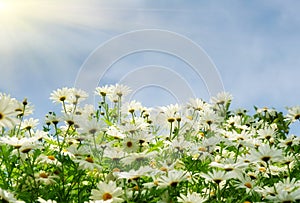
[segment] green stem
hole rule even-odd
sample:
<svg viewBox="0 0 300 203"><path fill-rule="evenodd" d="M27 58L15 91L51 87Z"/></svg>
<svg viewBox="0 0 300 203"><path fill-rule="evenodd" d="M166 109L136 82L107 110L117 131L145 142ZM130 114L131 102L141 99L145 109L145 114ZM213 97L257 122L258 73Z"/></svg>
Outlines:
<svg viewBox="0 0 300 203"><path fill-rule="evenodd" d="M63 108L65 113L67 114L65 103L66 102L62 101Z"/></svg>
<svg viewBox="0 0 300 203"><path fill-rule="evenodd" d="M238 154L239 156L240 144L237 149L237 151L235 157L234 163L236 163L237 162Z"/></svg>
<svg viewBox="0 0 300 203"><path fill-rule="evenodd" d="M220 186L221 185L217 184L217 196L218 202L221 202L221 193Z"/></svg>
<svg viewBox="0 0 300 203"><path fill-rule="evenodd" d="M33 179L34 183L34 184L35 185L31 186L34 192L33 191L32 197L32 201L36 200L36 199L39 195L38 185L34 176L34 161L33 159L31 164L31 157L30 159L28 152L27 154L27 158L29 167L32 174Z"/></svg>
<svg viewBox="0 0 300 203"><path fill-rule="evenodd" d="M288 163L287 166L289 179L291 179L291 171Z"/></svg>
<svg viewBox="0 0 300 203"><path fill-rule="evenodd" d="M21 129L20 130L21 126L22 122L23 122L25 110L26 109L26 105L23 105L22 114L20 116L20 122L18 126L18 129L16 135L18 136Z"/></svg>
<svg viewBox="0 0 300 203"><path fill-rule="evenodd" d="M169 139L171 141L172 136L173 122L170 122L170 126Z"/></svg>

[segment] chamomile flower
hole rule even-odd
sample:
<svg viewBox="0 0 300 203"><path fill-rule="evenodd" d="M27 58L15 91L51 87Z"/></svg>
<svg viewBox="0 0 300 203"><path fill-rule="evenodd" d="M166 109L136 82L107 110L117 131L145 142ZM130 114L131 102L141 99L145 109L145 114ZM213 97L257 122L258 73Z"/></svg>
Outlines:
<svg viewBox="0 0 300 203"><path fill-rule="evenodd" d="M167 141L165 142L169 144L171 149L175 150L177 152L184 153L182 152L188 151L191 145L191 143L190 142L185 140L183 136L177 139L175 139L171 141Z"/></svg>
<svg viewBox="0 0 300 203"><path fill-rule="evenodd" d="M70 113L62 113L64 114L60 117L61 121L64 121L66 126L65 127L67 126L67 128L73 126L77 128L79 128L79 124L78 124L77 120L79 120L74 114Z"/></svg>
<svg viewBox="0 0 300 203"><path fill-rule="evenodd" d="M279 146L283 148L294 146L299 144L299 138L295 135L291 134L293 135L289 135L284 139L278 139L280 143L279 143L278 147Z"/></svg>
<svg viewBox="0 0 300 203"><path fill-rule="evenodd" d="M50 126L52 123L54 126L58 126L56 125L60 122L60 118L53 112L49 112L47 115L46 113L45 120L46 125Z"/></svg>
<svg viewBox="0 0 300 203"><path fill-rule="evenodd" d="M2 142L8 145L10 145L14 147L15 149L19 149L20 148L24 145L32 143L32 139L31 138L27 138L25 137L21 138L14 136L12 137L4 137L2 138Z"/></svg>
<svg viewBox="0 0 300 203"><path fill-rule="evenodd" d="M23 201L17 200L12 193L1 188L0 189L0 201L11 203L26 203Z"/></svg>
<svg viewBox="0 0 300 203"><path fill-rule="evenodd" d="M251 177L246 174L241 174L237 176L238 180L235 185L237 188L241 188L245 189L247 193L250 193L255 192L258 188L255 181L252 179L251 178Z"/></svg>
<svg viewBox="0 0 300 203"><path fill-rule="evenodd" d="M67 155L73 158L74 157L83 158L80 156L88 156L90 153L90 147L86 145L82 145L78 146L77 144L73 144L66 149L61 152L65 155Z"/></svg>
<svg viewBox="0 0 300 203"><path fill-rule="evenodd" d="M138 113L141 113L142 105L141 103L136 101L137 100L133 100L129 102L126 102L126 103L122 105L122 110L121 108L122 114L131 114L135 116L139 116Z"/></svg>
<svg viewBox="0 0 300 203"><path fill-rule="evenodd" d="M79 106L77 106L77 107L73 113L74 115L78 116L78 118L86 119L90 119L94 114L95 116L95 109L93 105L89 104L85 104L83 107Z"/></svg>
<svg viewBox="0 0 300 203"><path fill-rule="evenodd" d="M41 203L58 203L54 200L49 200L51 199L47 200L42 199L44 198L39 197L37 200Z"/></svg>
<svg viewBox="0 0 300 203"><path fill-rule="evenodd" d="M39 121L40 120L31 118L29 119L25 119L21 124L21 128L24 129L28 130L29 132L31 129L35 129L39 123Z"/></svg>
<svg viewBox="0 0 300 203"><path fill-rule="evenodd" d="M56 183L56 179L57 179L60 177L56 175L51 175L50 173L43 171L41 171L35 174L35 180L40 183L43 184L48 185Z"/></svg>
<svg viewBox="0 0 300 203"><path fill-rule="evenodd" d="M155 157L157 153L157 152L154 151L150 152L144 151L140 153L131 153L127 155L127 156L121 159L121 162L125 165L130 165L134 163L135 162L144 163L148 160Z"/></svg>
<svg viewBox="0 0 300 203"><path fill-rule="evenodd" d="M200 176L210 182L215 182L213 183L220 184L222 182L235 177L231 177L230 174L225 171L222 171L213 169L213 170L211 173L210 171L207 173L201 173Z"/></svg>
<svg viewBox="0 0 300 203"><path fill-rule="evenodd" d="M289 193L298 189L300 189L300 181L295 178L289 179L291 178L286 178L288 179L284 179L279 182L274 184L275 187L277 191L285 190L285 191L289 192Z"/></svg>
<svg viewBox="0 0 300 203"><path fill-rule="evenodd" d="M159 182L158 181L158 177L157 177L153 175L148 176L151 177L151 181L149 181L145 183L143 183L143 186L150 189L150 188L157 187Z"/></svg>
<svg viewBox="0 0 300 203"><path fill-rule="evenodd" d="M259 139L267 140L271 140L271 138L275 138L277 134L276 130L275 129L270 127L271 126L267 126L267 127L257 130L257 133L259 137Z"/></svg>
<svg viewBox="0 0 300 203"><path fill-rule="evenodd" d="M197 98L194 99L193 97L192 100L191 98L187 104L187 108L189 109L193 109L195 111L201 111L203 110L211 107L212 106L201 99Z"/></svg>
<svg viewBox="0 0 300 203"><path fill-rule="evenodd" d="M137 133L139 134L135 135L135 139L138 140L138 141L141 146L145 146L152 141L153 141L153 140L155 137L156 136L151 133L141 132L143 133Z"/></svg>
<svg viewBox="0 0 300 203"><path fill-rule="evenodd" d="M37 149L42 147L37 143L35 142L26 142L28 143L24 143L19 149L20 152L26 154L27 154L32 150Z"/></svg>
<svg viewBox="0 0 300 203"><path fill-rule="evenodd" d="M78 168L84 170L94 171L95 170L101 170L102 167L99 164L95 163L93 157L89 156L86 157L86 158L74 160L74 162L78 163L79 164Z"/></svg>
<svg viewBox="0 0 300 203"><path fill-rule="evenodd" d="M169 171L175 170L175 168L176 162L172 162L167 160L161 160L163 161L159 161L156 166L157 172L155 173L160 174L164 174L168 172Z"/></svg>
<svg viewBox="0 0 300 203"><path fill-rule="evenodd" d="M83 203L112 203L113 200L109 199L110 200L89 200L88 202L86 201Z"/></svg>
<svg viewBox="0 0 300 203"><path fill-rule="evenodd" d="M15 99L13 99L9 96L4 94L0 94L0 127L6 127L10 128L14 126L15 123L17 123L17 118L18 112L16 111L15 110L17 106L16 105Z"/></svg>
<svg viewBox="0 0 300 203"><path fill-rule="evenodd" d="M219 105L225 105L225 106L231 102L233 98L233 97L230 93L226 92L222 92L218 93L216 97L212 97L211 100L212 103Z"/></svg>
<svg viewBox="0 0 300 203"><path fill-rule="evenodd" d="M250 144L252 143L248 141L253 137L253 134L248 131L244 130L239 133L235 132L237 131L230 132L226 134L228 138L229 141L233 141L232 143L228 143L229 145L233 145L237 147L240 147L252 145Z"/></svg>
<svg viewBox="0 0 300 203"><path fill-rule="evenodd" d="M95 92L95 94L100 96L104 97L109 94L110 94L112 90L112 86L104 85L106 86L96 87Z"/></svg>
<svg viewBox="0 0 300 203"><path fill-rule="evenodd" d="M202 203L206 201L207 199L207 197L202 197L199 193L193 192L191 194L189 191L187 195L181 194L180 193L180 197L177 197L178 202L187 203Z"/></svg>
<svg viewBox="0 0 300 203"><path fill-rule="evenodd" d="M117 102L121 100L119 99L126 97L131 91L131 90L128 86L121 84L117 84L115 85L111 85L110 88L110 93L108 95L108 99L109 97L110 101L115 103Z"/></svg>
<svg viewBox="0 0 300 203"><path fill-rule="evenodd" d="M300 199L300 189L297 189L297 190L289 192L285 190L280 190L276 192L278 193L267 195L266 198L267 199L271 200L272 202L281 203L290 203L295 202Z"/></svg>
<svg viewBox="0 0 300 203"><path fill-rule="evenodd" d="M228 127L233 127L241 129L245 128L243 126L243 120L242 116L236 115L232 116L230 116L226 122L228 125Z"/></svg>
<svg viewBox="0 0 300 203"><path fill-rule="evenodd" d="M263 144L259 146L258 149L252 149L250 152L251 160L254 162L264 162L268 163L271 162L275 162L280 161L283 157L283 153L281 149L278 149L273 146L271 147L267 144Z"/></svg>
<svg viewBox="0 0 300 203"><path fill-rule="evenodd" d="M139 117L137 118L135 118L135 122L126 122L122 125L118 126L118 127L122 132L130 135L134 135L138 133L142 133L147 132L149 125L150 124L146 123L144 119Z"/></svg>
<svg viewBox="0 0 300 203"><path fill-rule="evenodd" d="M257 113L263 115L267 117L274 116L276 115L276 110L271 108L265 107L261 107L263 108L257 108L256 111Z"/></svg>
<svg viewBox="0 0 300 203"><path fill-rule="evenodd" d="M13 105L13 102L16 107L15 106L15 110L18 114L18 116L28 116L32 114L34 110L34 109L33 105L29 104L31 103L26 100L28 99L24 99L24 101L22 102L18 101L13 99L12 102Z"/></svg>
<svg viewBox="0 0 300 203"><path fill-rule="evenodd" d="M65 87L61 89L58 89L52 92L50 96L50 100L54 101L52 102L55 103L59 103L59 104L63 102L65 102L71 99L72 91L72 89L70 88Z"/></svg>
<svg viewBox="0 0 300 203"><path fill-rule="evenodd" d="M72 88L70 90L70 97L68 98L68 102L74 105L76 105L83 101L87 98L88 98L88 96L87 92L84 91L80 89Z"/></svg>
<svg viewBox="0 0 300 203"><path fill-rule="evenodd" d="M90 199L95 200L102 200L106 202L107 201L111 201L111 203L120 203L124 201L124 200L122 197L123 193L122 188L118 187L117 188L116 182L112 181L107 182L109 183L103 182L99 182L97 185L97 189L92 189Z"/></svg>
<svg viewBox="0 0 300 203"><path fill-rule="evenodd" d="M106 132L107 134L108 135L116 139L121 139L125 138L125 134L122 133L116 126L112 125L113 126L109 126Z"/></svg>
<svg viewBox="0 0 300 203"><path fill-rule="evenodd" d="M288 114L286 116L286 120L293 122L294 122L300 119L300 106L293 106L295 107L291 107L286 110L288 110Z"/></svg>
<svg viewBox="0 0 300 203"><path fill-rule="evenodd" d="M206 109L205 111L201 111L200 114L200 123L205 130L210 129L215 125L219 123L221 118L216 112L211 109Z"/></svg>
<svg viewBox="0 0 300 203"><path fill-rule="evenodd" d="M143 176L147 176L148 175L152 172L154 171L151 167L147 166L144 166L140 167L140 168L136 170L134 169L129 170L131 171L125 172L127 171L119 172L121 171L115 172L114 171L114 175L120 179L135 180L136 180L141 177Z"/></svg>
<svg viewBox="0 0 300 203"><path fill-rule="evenodd" d="M137 140L132 136L128 137L130 136L126 137L123 141L123 148L125 152L137 152L137 150L138 150L140 146L138 140Z"/></svg>
<svg viewBox="0 0 300 203"><path fill-rule="evenodd" d="M81 120L78 121L78 125L80 126L79 130L82 134L95 135L102 130L106 128L106 126L104 122L102 120L98 121L94 118L91 119Z"/></svg>
<svg viewBox="0 0 300 203"><path fill-rule="evenodd" d="M160 118L161 120L166 122L167 121L168 123L172 123L177 120L182 118L182 111L181 113L182 106L181 106L178 104L170 104L172 105L164 106L159 108L160 110Z"/></svg>
<svg viewBox="0 0 300 203"><path fill-rule="evenodd" d="M55 156L51 155L45 156L47 155L42 154L38 156L36 160L38 162L36 163L49 164L59 166L62 164L57 160Z"/></svg>
<svg viewBox="0 0 300 203"><path fill-rule="evenodd" d="M161 176L158 180L158 184L159 188L164 188L169 186L174 187L175 187L181 182L188 180L190 176L189 176L187 171L177 170L171 170L166 174Z"/></svg>
<svg viewBox="0 0 300 203"><path fill-rule="evenodd" d="M103 156L109 158L113 161L119 162L117 161L119 161L123 158L124 158L127 153L122 150L121 148L113 147L108 147L108 149L107 147L105 151L104 149L104 153Z"/></svg>
<svg viewBox="0 0 300 203"><path fill-rule="evenodd" d="M242 162L236 162L233 160L229 158L228 158L224 160L223 159L221 163L215 162L211 162L209 165L209 166L219 168L224 170L228 172L233 171L237 174L241 173L243 168L246 168L249 164Z"/></svg>

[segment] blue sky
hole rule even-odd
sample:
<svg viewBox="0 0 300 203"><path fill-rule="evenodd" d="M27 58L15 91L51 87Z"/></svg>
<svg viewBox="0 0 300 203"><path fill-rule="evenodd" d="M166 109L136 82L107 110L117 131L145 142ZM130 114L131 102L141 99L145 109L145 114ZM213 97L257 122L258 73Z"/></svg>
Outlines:
<svg viewBox="0 0 300 203"><path fill-rule="evenodd" d="M300 15L298 11L300 1L259 0L249 1L200 1L192 0L188 1L170 0L161 1L131 0L122 1L110 0L40 0L36 1L0 0L0 90L20 99L27 97L35 106L37 117L41 117L54 106L48 98L52 90L65 86L72 87L80 68L88 57L98 46L119 35L130 31L146 29L162 29L177 33L190 39L203 48L216 66L220 74L226 91L234 95L233 107L243 107L251 109L253 105L273 107L282 110L287 106L300 104L299 84L300 68ZM140 67L154 64L172 68L181 74L185 74L185 65L179 60L166 54L148 53L140 53L123 58L115 64L102 82L115 83L132 67ZM195 81L191 75L186 78L191 82L192 88L199 90L197 96L207 98L206 90L200 91L204 88L203 81ZM160 92L161 104L169 100L165 98L167 94ZM144 98L151 106L150 98L141 93L139 98ZM157 98L152 103L157 105Z"/></svg>

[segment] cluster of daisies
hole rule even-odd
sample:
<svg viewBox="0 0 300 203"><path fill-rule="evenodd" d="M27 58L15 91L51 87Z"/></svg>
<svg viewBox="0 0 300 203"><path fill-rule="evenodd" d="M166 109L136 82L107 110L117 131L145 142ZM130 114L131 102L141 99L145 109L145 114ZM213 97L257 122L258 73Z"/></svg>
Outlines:
<svg viewBox="0 0 300 203"><path fill-rule="evenodd" d="M209 102L194 98L185 104L173 104L166 106L149 108L136 101L126 101L126 96L131 92L128 86L118 84L96 88L95 92L99 99L98 107L81 103L89 96L82 90L71 88L62 88L51 93L50 99L62 107L60 112L48 112L41 128L38 119L30 118L34 108L27 100L19 101L5 94L0 94L0 202L48 202L118 203L125 202L148 202L169 203L173 202L190 203L213 202L282 202L286 203L300 201L300 179L299 146L300 138L289 133L290 124L300 119L300 106L288 108L286 115L271 108L255 108L256 112L252 116L244 109L230 110L232 96L227 93L220 93Z"/></svg>

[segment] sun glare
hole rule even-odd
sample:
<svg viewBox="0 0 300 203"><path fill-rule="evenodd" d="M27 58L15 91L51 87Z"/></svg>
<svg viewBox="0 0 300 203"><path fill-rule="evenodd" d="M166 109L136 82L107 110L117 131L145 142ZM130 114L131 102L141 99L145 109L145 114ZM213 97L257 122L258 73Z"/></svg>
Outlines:
<svg viewBox="0 0 300 203"><path fill-rule="evenodd" d="M9 13L14 11L14 7L16 7L16 3L13 2L15 1L2 1L0 0L0 15L3 15L5 13Z"/></svg>
<svg viewBox="0 0 300 203"><path fill-rule="evenodd" d="M17 8L18 7L14 1L10 2L11 1L2 1L0 0L0 22L7 22L9 21L16 16Z"/></svg>
<svg viewBox="0 0 300 203"><path fill-rule="evenodd" d="M7 4L3 2L0 2L0 12L4 10L5 10L5 9L7 6Z"/></svg>
<svg viewBox="0 0 300 203"><path fill-rule="evenodd" d="M27 2L29 2L30 1L26 1L10 0L0 0L0 26L5 28L9 27L11 28L20 26L28 15L30 15L31 11L29 7Z"/></svg>

